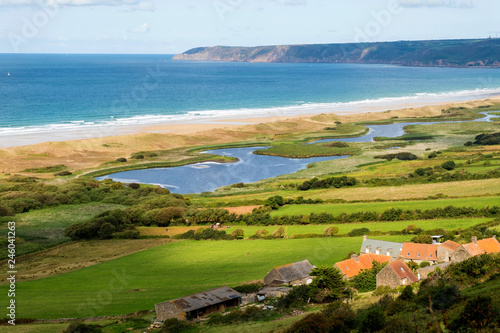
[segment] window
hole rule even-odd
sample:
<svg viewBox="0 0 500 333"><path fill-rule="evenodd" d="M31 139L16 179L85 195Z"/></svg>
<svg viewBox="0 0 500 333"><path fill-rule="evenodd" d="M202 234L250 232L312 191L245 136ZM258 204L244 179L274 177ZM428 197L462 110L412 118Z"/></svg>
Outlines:
<svg viewBox="0 0 500 333"><path fill-rule="evenodd" d="M401 266L400 269L403 273L404 271L404 270Z"/></svg>
<svg viewBox="0 0 500 333"><path fill-rule="evenodd" d="M405 285L406 284L406 280L404 278L402 281L402 285Z"/></svg>
<svg viewBox="0 0 500 333"><path fill-rule="evenodd" d="M380 252L377 248L376 253L376 254L380 254L378 253Z"/></svg>
<svg viewBox="0 0 500 333"><path fill-rule="evenodd" d="M420 257L420 253L416 256Z"/></svg>
<svg viewBox="0 0 500 333"><path fill-rule="evenodd" d="M410 252L409 251L407 255L410 256Z"/></svg>
<svg viewBox="0 0 500 333"><path fill-rule="evenodd" d="M348 270L350 269L346 266L345 265L346 270Z"/></svg>
<svg viewBox="0 0 500 333"><path fill-rule="evenodd" d="M370 252L368 246L365 250L365 253L369 253Z"/></svg>
<svg viewBox="0 0 500 333"><path fill-rule="evenodd" d="M432 254L430 254L430 258L432 258Z"/></svg>

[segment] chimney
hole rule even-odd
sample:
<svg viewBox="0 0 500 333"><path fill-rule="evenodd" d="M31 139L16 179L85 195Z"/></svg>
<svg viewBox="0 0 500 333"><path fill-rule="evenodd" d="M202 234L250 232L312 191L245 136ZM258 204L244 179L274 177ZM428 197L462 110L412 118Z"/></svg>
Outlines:
<svg viewBox="0 0 500 333"><path fill-rule="evenodd" d="M496 235L493 235L492 238L496 240Z"/></svg>
<svg viewBox="0 0 500 333"><path fill-rule="evenodd" d="M359 256L355 254L352 254L351 257L353 259L357 262L359 262Z"/></svg>
<svg viewBox="0 0 500 333"><path fill-rule="evenodd" d="M474 244L477 245L477 237L476 236L472 236L471 239Z"/></svg>
<svg viewBox="0 0 500 333"><path fill-rule="evenodd" d="M363 238L364 241L368 240L367 239L367 235L364 235Z"/></svg>

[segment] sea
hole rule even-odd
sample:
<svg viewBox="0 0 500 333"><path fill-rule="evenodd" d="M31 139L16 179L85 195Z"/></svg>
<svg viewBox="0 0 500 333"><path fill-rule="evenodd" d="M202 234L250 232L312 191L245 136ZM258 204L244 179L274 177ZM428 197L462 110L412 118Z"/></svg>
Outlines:
<svg viewBox="0 0 500 333"><path fill-rule="evenodd" d="M172 55L90 55L68 54L0 54L0 141L4 141L25 134L39 136L56 131L89 130L102 129L113 135L115 128L192 121L208 122L222 119L261 116L277 116L339 111L377 105L404 104L474 99L500 95L500 68L444 68L349 64L198 62L172 60Z"/></svg>

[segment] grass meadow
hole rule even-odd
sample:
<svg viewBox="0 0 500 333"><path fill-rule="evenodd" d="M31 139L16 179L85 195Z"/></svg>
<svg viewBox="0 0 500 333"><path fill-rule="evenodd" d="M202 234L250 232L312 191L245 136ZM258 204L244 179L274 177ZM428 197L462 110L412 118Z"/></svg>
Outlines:
<svg viewBox="0 0 500 333"><path fill-rule="evenodd" d="M156 303L225 285L235 286L244 282L262 279L273 267L308 258L313 265L332 264L343 259L351 251L359 251L363 237L341 238L223 241L181 241L160 246L82 269L48 278L33 281L19 282L16 287L17 318L36 318L41 319L104 316L124 314L153 308ZM408 241L412 236L386 236L377 238L394 241ZM8 286L0 286L0 293L7 294ZM7 298L3 298L0 306L6 306Z"/></svg>
<svg viewBox="0 0 500 333"><path fill-rule="evenodd" d="M359 223L337 224L307 225L262 226L240 226L236 225L224 230L229 234L238 229L242 229L246 238L252 236L259 230L264 229L271 233L281 227L285 228L286 237L290 237L294 235L305 234L322 234L325 229L329 227L334 226L339 229L339 234L345 234L356 228L367 228L371 231L379 231L383 232L396 231L400 231L405 228L410 224L414 224L419 228L426 230L438 228L442 228L446 230L455 230L459 228L463 229L492 220L491 218L467 218L463 219L444 219L428 220L406 221L384 222L367 222ZM166 228L160 227L139 227L138 229L142 235L149 236L158 236L167 235L171 236L185 232L191 229L196 230L202 226L196 227L169 227L166 233Z"/></svg>
<svg viewBox="0 0 500 333"><path fill-rule="evenodd" d="M303 205L289 205L272 212L272 216L297 215L308 215L312 213L320 213L325 212L335 215L339 215L343 213L350 214L352 213L372 211L380 213L387 209L394 208L405 210L422 210L438 208L443 208L447 206L483 208L488 205L492 206L496 205L500 205L500 197L495 196L489 197L457 198L450 199L428 200L423 200L383 202L355 203L339 204L325 204Z"/></svg>
<svg viewBox="0 0 500 333"><path fill-rule="evenodd" d="M84 222L90 218L99 214L107 210L123 208L123 205L96 203L91 203L80 205L62 205L29 212L20 214L13 217L2 217L0 220L0 234L7 235L6 221L16 221L16 254L21 255L37 251L63 243L68 242L70 239L64 235L65 228L71 225ZM6 252L6 246L2 246L0 252L5 258Z"/></svg>

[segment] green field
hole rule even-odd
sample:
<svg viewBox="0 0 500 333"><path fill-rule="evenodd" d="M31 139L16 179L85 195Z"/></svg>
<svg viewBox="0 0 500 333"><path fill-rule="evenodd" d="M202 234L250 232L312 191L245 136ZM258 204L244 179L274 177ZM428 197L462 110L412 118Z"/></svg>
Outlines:
<svg viewBox="0 0 500 333"><path fill-rule="evenodd" d="M466 207L483 208L488 205L493 206L495 205L500 206L500 197L495 196L493 197L480 197L451 199L429 200L407 201L381 202L359 203L337 204L292 205L289 205L272 212L272 216L297 215L308 215L312 213L320 213L324 212L335 215L339 215L343 213L350 214L360 212L374 211L379 213L391 208L397 208L405 210L414 210L418 209L423 210L437 208L443 208L449 205L460 207Z"/></svg>
<svg viewBox="0 0 500 333"><path fill-rule="evenodd" d="M7 235L7 230L5 226L7 221L16 221L16 254L20 255L40 250L69 241L69 238L64 236L64 229L73 224L84 222L90 218L107 210L123 208L123 205L96 203L91 203L80 205L64 205L37 210L17 215L13 217L5 217L1 218L0 234ZM6 255L6 246L2 246L0 254Z"/></svg>
<svg viewBox="0 0 500 333"><path fill-rule="evenodd" d="M17 316L43 319L85 317L126 314L140 310L153 309L153 304L193 293L224 285L234 286L246 281L262 279L273 267L300 260L307 259L314 265L331 264L341 260L351 251L359 251L362 240L361 236L353 238L333 238L285 240L227 241L182 241L161 246L68 273L45 279L17 283ZM394 241L408 241L412 236L386 236L377 238ZM7 294L7 286L1 286L0 294ZM5 307L7 298L3 298L1 304Z"/></svg>
<svg viewBox="0 0 500 333"><path fill-rule="evenodd" d="M459 228L465 229L475 225L487 222L493 220L490 218L477 218L475 219L444 219L428 220L408 221L386 222L368 222L360 223L338 224L312 225L271 226L233 226L225 231L229 234L237 229L243 229L246 238L252 235L259 230L264 229L271 233L282 226L285 229L287 237L291 237L293 235L314 233L315 234L322 234L326 227L335 226L339 229L339 234L345 234L356 228L367 228L371 231L379 231L383 232L394 231L399 231L405 228L410 224L414 224L419 228L426 230L441 228L448 230L455 230Z"/></svg>

